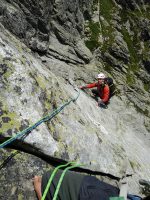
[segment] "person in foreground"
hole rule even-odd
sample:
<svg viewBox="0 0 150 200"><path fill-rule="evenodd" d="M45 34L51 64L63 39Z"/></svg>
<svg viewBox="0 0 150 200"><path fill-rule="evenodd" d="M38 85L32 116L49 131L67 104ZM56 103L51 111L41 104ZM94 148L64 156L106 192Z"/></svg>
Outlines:
<svg viewBox="0 0 150 200"><path fill-rule="evenodd" d="M92 92L93 93L95 97L99 97L98 104L98 106L102 107L104 106L105 108L105 104L106 106L108 102L110 97L110 89L106 81L105 82L106 78L105 74L101 73L99 74L98 74L97 78L97 82L95 82L90 84L84 85L86 86L81 86L80 89L84 89L97 87L97 89L93 89Z"/></svg>
<svg viewBox="0 0 150 200"><path fill-rule="evenodd" d="M102 181L93 176L78 174L80 173L69 171L68 170L66 174L65 175L58 193L57 200L109 200L110 197L118 197L119 195L119 189L116 187ZM34 188L38 198L38 200L42 200L42 194L43 194L46 187L49 179L52 172L52 170L51 170L47 172L41 177L39 176L35 176L33 180ZM62 170L59 170L55 176L49 189L45 200L52 200L58 183L60 177L62 173ZM137 196L132 195L128 195L128 199L133 200L142 200L142 198ZM143 199L144 200L150 200L150 196Z"/></svg>

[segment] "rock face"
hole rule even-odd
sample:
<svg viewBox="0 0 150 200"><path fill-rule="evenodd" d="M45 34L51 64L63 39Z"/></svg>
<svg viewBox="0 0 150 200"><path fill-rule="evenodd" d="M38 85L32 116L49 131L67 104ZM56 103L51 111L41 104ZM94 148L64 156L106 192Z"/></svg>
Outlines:
<svg viewBox="0 0 150 200"><path fill-rule="evenodd" d="M10 148L17 148L41 157L46 156L57 161L74 161L85 164L84 168L96 172L102 172L118 178L122 176L125 159L128 164L128 173L133 175L129 182L129 192L142 195L138 183L139 179L150 178L150 159L149 155L150 149L150 93L149 86L150 80L149 63L149 43L150 39L149 20L146 14L150 3L141 1L110 1L106 6L105 1L101 1L99 5L97 1L67 1L63 0L53 1L16 1L8 1L0 0L0 98L0 138L1 142L30 126L71 99L79 96L76 101L72 101L57 115L49 121L41 124L22 140L17 140ZM116 94L111 100L107 110L98 107L96 102L92 97L90 91L79 91L78 86L95 80L95 76L102 70L113 77L117 88ZM16 188L21 186L25 180L21 179L18 184L13 175L14 186L8 199L16 199L15 193L20 199L35 199L35 195L31 195L32 189L27 196L25 191L29 191L28 184L22 186L20 198ZM31 161L30 157L24 161L30 163L26 167L26 172L31 169L35 175L35 168L41 173L47 168L40 159L35 165L30 165ZM22 170L22 165L12 163L12 174L17 168ZM1 181L6 182L9 177L3 169ZM5 188L1 189L1 199L5 199ZM10 190L10 182L7 186ZM1 150L3 156L5 151ZM9 170L9 166L4 169Z"/></svg>
<svg viewBox="0 0 150 200"><path fill-rule="evenodd" d="M36 197L33 186L33 182L32 180L35 175L39 175L40 176L43 174L44 170L52 168L48 164L41 159L32 155L26 154L22 152L21 152L17 154L12 158L12 159L1 168L1 180L0 195L0 199L12 199L10 200L17 199L26 199L31 200L36 199ZM12 151L1 150L0 159L4 160L8 158L8 156L12 155Z"/></svg>
<svg viewBox="0 0 150 200"><path fill-rule="evenodd" d="M42 53L47 53L56 57L61 58L68 62L79 63L89 62L91 55L90 51L86 48L81 39L83 36L83 27L84 15L90 15L90 5L92 2L92 0L87 1L88 3L84 2L72 1L74 0L67 1L63 0L54 2L53 0L47 1L48 0L40 1L42 0L32 1L33 0L20 1L16 0L11 3L10 1L1 0L1 5L0 9L1 17L1 23L9 30L14 34L21 39L33 50ZM68 46L64 52L64 45ZM63 51L59 48L61 43Z"/></svg>
<svg viewBox="0 0 150 200"><path fill-rule="evenodd" d="M100 9L100 15L102 31L100 33L104 43L100 44L99 50L95 51L96 56L99 61L103 62L104 69L105 69L115 77L118 76L117 80L118 84L123 85L122 91L124 91L126 96L132 101L137 109L149 117L150 116L149 103L149 93L150 95L149 87L149 83L150 79L148 67L149 65L149 56L150 52L149 47L150 40L149 35L149 27L150 20L147 14L150 5L149 2L139 1L121 1L117 0L111 2L108 8L108 12L105 12L106 5L102 1ZM123 74L124 79L121 78Z"/></svg>
<svg viewBox="0 0 150 200"><path fill-rule="evenodd" d="M40 51L42 52L47 50L49 41L49 33L50 29L49 22L50 14L53 10L53 6L52 1L27 1L16 1L18 0L12 2L8 1L1 1L1 21L4 26L14 34L21 39L22 39L34 50Z"/></svg>

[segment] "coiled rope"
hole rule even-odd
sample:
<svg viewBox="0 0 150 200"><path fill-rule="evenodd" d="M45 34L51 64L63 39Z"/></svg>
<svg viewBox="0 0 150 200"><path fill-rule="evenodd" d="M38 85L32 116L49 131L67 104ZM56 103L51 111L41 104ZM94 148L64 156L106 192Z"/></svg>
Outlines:
<svg viewBox="0 0 150 200"><path fill-rule="evenodd" d="M66 168L63 172L59 180L56 190L54 195L53 200L56 200L58 195L59 190L64 177L66 173L69 169L71 169L81 166L81 164L74 164L74 165Z"/></svg>
<svg viewBox="0 0 150 200"><path fill-rule="evenodd" d="M83 166L83 164L78 164L75 162L68 162L68 163L63 165L59 165L59 166L55 168L50 177L46 187L45 189L41 200L45 200L47 194L51 184L53 180L55 175L60 168L62 168L66 167L62 174L61 175L59 179L59 181L56 188L53 199L51 200L56 200L59 192L59 190L61 186L61 184L66 173L69 169L72 169L78 167ZM72 166L69 166L70 165Z"/></svg>
<svg viewBox="0 0 150 200"><path fill-rule="evenodd" d="M72 102L75 102L78 98L80 94L80 91L78 91L78 93L76 97L74 98L72 98L64 104L59 107L51 113L50 113L38 121L34 124L20 132L16 133L17 134L6 141L0 144L0 149L3 148L7 145L11 143L17 139L18 139L22 137L26 134L30 132L42 123L52 119L55 116L61 111L68 105Z"/></svg>

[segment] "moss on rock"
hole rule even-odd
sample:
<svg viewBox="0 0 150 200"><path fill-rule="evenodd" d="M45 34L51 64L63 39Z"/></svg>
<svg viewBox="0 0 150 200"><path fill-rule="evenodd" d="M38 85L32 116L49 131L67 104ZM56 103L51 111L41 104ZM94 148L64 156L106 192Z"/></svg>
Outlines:
<svg viewBox="0 0 150 200"><path fill-rule="evenodd" d="M114 4L112 0L100 0L100 14L109 22L112 18L113 9L115 5Z"/></svg>
<svg viewBox="0 0 150 200"><path fill-rule="evenodd" d="M14 112L9 112L9 110L8 110L6 105L3 104L5 103L1 103L1 109L0 124L1 124L0 127L0 134L5 134L3 133L9 132L7 133L13 132L14 128L16 128L18 130L20 126L20 123L18 119L19 118L17 114Z"/></svg>
<svg viewBox="0 0 150 200"><path fill-rule="evenodd" d="M93 22L92 20L88 22L89 34L88 40L85 41L86 46L92 51L94 51L98 46L99 48L100 43L99 41L100 27L98 22Z"/></svg>

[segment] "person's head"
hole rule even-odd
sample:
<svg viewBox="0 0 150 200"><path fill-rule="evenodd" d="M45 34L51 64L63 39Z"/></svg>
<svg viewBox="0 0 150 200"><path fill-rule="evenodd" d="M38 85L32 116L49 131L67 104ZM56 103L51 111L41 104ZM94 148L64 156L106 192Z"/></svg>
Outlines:
<svg viewBox="0 0 150 200"><path fill-rule="evenodd" d="M104 75L106 74L101 73L97 75L98 82L101 84L104 84L106 76Z"/></svg>

